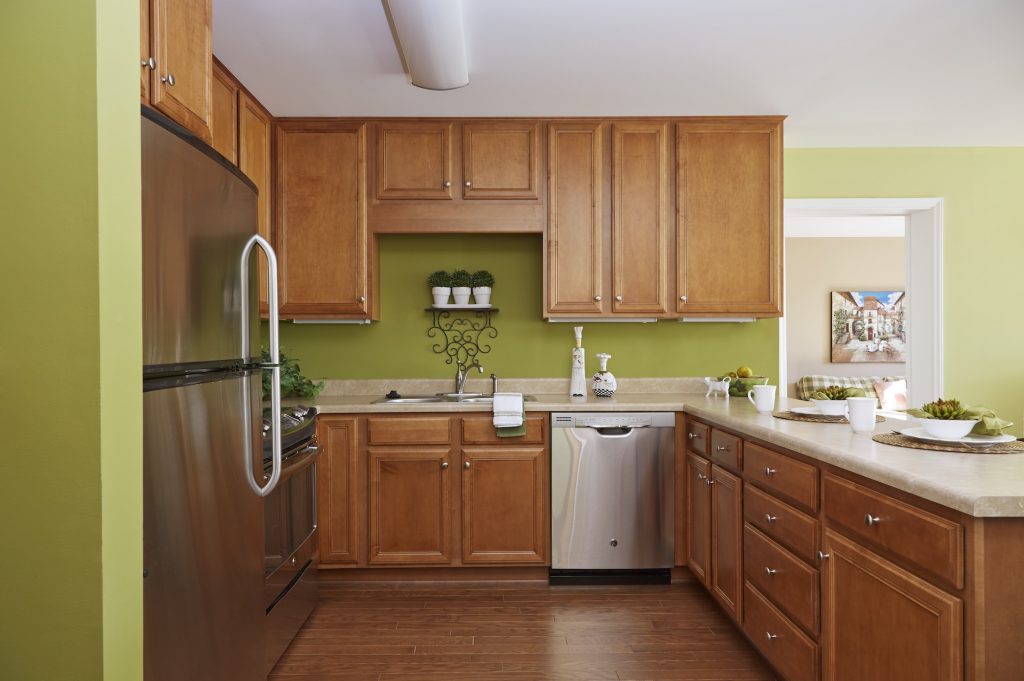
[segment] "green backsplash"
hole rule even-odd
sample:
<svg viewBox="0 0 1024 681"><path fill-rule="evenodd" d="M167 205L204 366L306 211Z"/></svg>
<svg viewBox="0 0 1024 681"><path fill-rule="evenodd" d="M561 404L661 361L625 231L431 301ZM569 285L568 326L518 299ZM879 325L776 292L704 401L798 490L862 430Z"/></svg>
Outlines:
<svg viewBox="0 0 1024 681"><path fill-rule="evenodd" d="M489 343L493 350L479 359L487 372L509 377L568 377L574 325L543 321L542 241L540 235L388 235L381 237L381 321L368 325L312 325L282 324L282 344L287 354L297 357L306 375L335 378L435 378L453 376L454 367L445 363L445 357L432 352L433 340L426 335L432 316L423 310L432 302L425 278L434 269L488 269L497 278L491 303L500 310L492 318L499 335ZM593 323L584 325L584 343L588 356L587 372L596 371L595 353L606 352L613 356L608 368L619 377L694 376L721 373L746 363L763 375L777 376L778 324L775 319L748 323Z"/></svg>

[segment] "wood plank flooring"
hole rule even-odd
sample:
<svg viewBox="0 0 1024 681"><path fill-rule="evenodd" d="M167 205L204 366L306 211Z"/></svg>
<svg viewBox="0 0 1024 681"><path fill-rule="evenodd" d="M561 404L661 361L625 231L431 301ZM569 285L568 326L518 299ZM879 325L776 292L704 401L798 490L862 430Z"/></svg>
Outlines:
<svg viewBox="0 0 1024 681"><path fill-rule="evenodd" d="M776 678L696 581L666 586L553 587L531 582L382 583L322 582L320 604L272 673L270 681L741 681L768 681Z"/></svg>

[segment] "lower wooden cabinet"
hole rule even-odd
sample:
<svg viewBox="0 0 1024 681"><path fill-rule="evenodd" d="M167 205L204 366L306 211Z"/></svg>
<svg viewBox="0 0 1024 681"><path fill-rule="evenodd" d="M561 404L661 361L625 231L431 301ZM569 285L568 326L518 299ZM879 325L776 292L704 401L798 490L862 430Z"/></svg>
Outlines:
<svg viewBox="0 0 1024 681"><path fill-rule="evenodd" d="M549 505L548 461L545 447L476 447L463 449L462 492L462 558L464 563L523 563L544 564L548 555Z"/></svg>
<svg viewBox="0 0 1024 681"><path fill-rule="evenodd" d="M957 681L963 678L963 657L964 643L962 601L835 532L826 530L824 551L828 556L822 567L823 601L822 641L824 681L862 681L866 679L881 681Z"/></svg>
<svg viewBox="0 0 1024 681"><path fill-rule="evenodd" d="M447 448L412 448L368 449L369 483L367 498L369 529L369 564L419 563L443 564L451 562L452 479L451 466L451 450Z"/></svg>
<svg viewBox="0 0 1024 681"><path fill-rule="evenodd" d="M785 681L816 681L819 677L819 646L797 627L760 592L748 582L745 589L745 610L743 628L748 637L765 657L780 673ZM864 676L858 681L881 681L882 677Z"/></svg>
<svg viewBox="0 0 1024 681"><path fill-rule="evenodd" d="M710 478L710 464L706 459L687 452L685 459L685 478L686 500L685 506L686 538L686 564L697 579L706 587L709 583L709 565L711 550L710 518L711 514L710 491L707 482Z"/></svg>
<svg viewBox="0 0 1024 681"><path fill-rule="evenodd" d="M363 484L365 464L361 455L358 419L354 417L332 417L320 419L318 438L321 453L317 465L317 516L321 564L357 565L365 563L365 488Z"/></svg>
<svg viewBox="0 0 1024 681"><path fill-rule="evenodd" d="M716 465L711 465L711 551L708 587L728 613L736 620L742 620L743 575L742 498L742 483L739 478Z"/></svg>

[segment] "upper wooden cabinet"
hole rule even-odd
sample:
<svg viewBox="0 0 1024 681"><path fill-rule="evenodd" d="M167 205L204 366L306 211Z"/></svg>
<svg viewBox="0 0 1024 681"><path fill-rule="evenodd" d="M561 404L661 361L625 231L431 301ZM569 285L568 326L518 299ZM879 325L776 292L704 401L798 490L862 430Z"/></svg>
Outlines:
<svg viewBox="0 0 1024 681"><path fill-rule="evenodd" d="M143 103L148 104L150 99L150 83L152 75L152 71L155 67L155 58L152 50L150 36L150 0L140 0L140 95Z"/></svg>
<svg viewBox="0 0 1024 681"><path fill-rule="evenodd" d="M235 165L239 164L238 150L239 146L238 132L239 120L239 88L234 79L220 63L215 60L213 68L211 130L211 146ZM267 151L269 161L269 145Z"/></svg>
<svg viewBox="0 0 1024 681"><path fill-rule="evenodd" d="M258 233L269 241L273 241L271 227L272 188L271 183L271 115L252 97L245 91L240 93L238 108L239 150L239 168L254 182L258 190L257 210L258 214ZM261 313L267 313L268 289L268 277L267 264L264 258L259 258L260 302Z"/></svg>
<svg viewBox="0 0 1024 681"><path fill-rule="evenodd" d="M377 199L452 199L452 159L451 122L386 122L378 125L377 134L376 195Z"/></svg>
<svg viewBox="0 0 1024 681"><path fill-rule="evenodd" d="M546 312L594 315L603 312L602 289L604 256L603 221L603 129L601 123L552 123L548 130L548 222L545 241L546 269Z"/></svg>
<svg viewBox="0 0 1024 681"><path fill-rule="evenodd" d="M540 136L540 123L535 121L522 121L482 122L467 122L462 125L462 156L463 162L462 193L463 199L538 199L541 157Z"/></svg>
<svg viewBox="0 0 1024 681"><path fill-rule="evenodd" d="M368 318L376 314L376 296L371 292L370 260L365 208L365 126L357 122L317 122L284 120L275 123L275 200L276 210L275 237L281 269L280 294L282 316L293 318Z"/></svg>
<svg viewBox="0 0 1024 681"><path fill-rule="evenodd" d="M782 312L782 226L781 215L782 151L781 118L690 122L677 123L677 243L676 310L682 314L777 316Z"/></svg>
<svg viewBox="0 0 1024 681"><path fill-rule="evenodd" d="M207 142L211 141L211 124L213 89L212 38L212 0L151 0L148 7L150 50L148 56L143 49L143 69L150 71L149 98L152 105L166 114ZM154 60L150 69L149 57Z"/></svg>

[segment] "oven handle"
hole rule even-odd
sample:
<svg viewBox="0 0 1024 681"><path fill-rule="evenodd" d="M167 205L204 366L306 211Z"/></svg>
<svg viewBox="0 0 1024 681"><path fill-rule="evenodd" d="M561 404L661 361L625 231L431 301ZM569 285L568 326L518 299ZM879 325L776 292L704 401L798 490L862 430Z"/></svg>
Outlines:
<svg viewBox="0 0 1024 681"><path fill-rule="evenodd" d="M287 459L283 464L280 476L280 483L283 483L312 464L318 455L319 451L319 445L314 442L304 447Z"/></svg>

